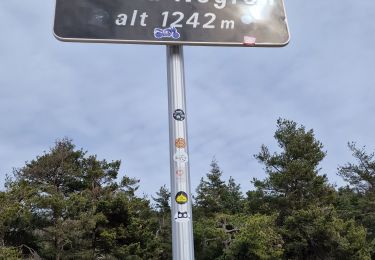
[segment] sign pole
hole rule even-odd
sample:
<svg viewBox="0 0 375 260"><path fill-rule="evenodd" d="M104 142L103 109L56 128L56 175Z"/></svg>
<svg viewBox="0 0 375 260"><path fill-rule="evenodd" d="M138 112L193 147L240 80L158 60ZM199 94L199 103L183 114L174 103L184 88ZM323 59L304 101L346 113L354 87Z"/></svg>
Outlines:
<svg viewBox="0 0 375 260"><path fill-rule="evenodd" d="M167 65L168 87L169 123L170 152L171 197L172 234L173 260L194 260L194 247L192 217L192 201L189 168L188 143L186 106L184 68L183 45L167 45Z"/></svg>

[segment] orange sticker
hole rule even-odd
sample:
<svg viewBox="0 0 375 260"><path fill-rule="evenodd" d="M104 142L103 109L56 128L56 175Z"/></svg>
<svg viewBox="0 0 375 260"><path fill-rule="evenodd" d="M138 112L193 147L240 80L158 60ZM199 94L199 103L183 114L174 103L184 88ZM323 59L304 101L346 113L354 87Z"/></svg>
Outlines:
<svg viewBox="0 0 375 260"><path fill-rule="evenodd" d="M176 138L175 144L177 148L185 148L186 144L185 140L182 138L178 138L177 140Z"/></svg>

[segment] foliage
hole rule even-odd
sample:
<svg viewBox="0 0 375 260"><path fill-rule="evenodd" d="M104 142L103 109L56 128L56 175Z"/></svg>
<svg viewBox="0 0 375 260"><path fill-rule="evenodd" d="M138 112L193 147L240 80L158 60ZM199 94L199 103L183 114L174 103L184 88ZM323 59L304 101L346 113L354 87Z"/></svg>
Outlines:
<svg viewBox="0 0 375 260"><path fill-rule="evenodd" d="M98 160L96 156L87 154L81 150L77 150L70 140L64 139L56 142L55 146L45 153L14 172L15 180L8 180L6 192L2 194L0 202L5 205L1 220L1 234L5 243L12 246L20 246L24 245L36 252L43 258L52 259L63 259L69 258L92 259L101 257L123 259L132 255L152 259L158 250L157 240L155 236L157 228L157 221L147 199L136 197L135 193L138 187L139 181L125 176L119 184L116 181L121 161L114 161ZM13 204L6 201L11 200Z"/></svg>
<svg viewBox="0 0 375 260"><path fill-rule="evenodd" d="M213 218L203 219L197 220L194 227L196 259L276 259L280 258L283 252L282 246L283 242L280 235L277 232L275 222L275 216L256 215L250 216L239 214L234 215L218 214Z"/></svg>
<svg viewBox="0 0 375 260"><path fill-rule="evenodd" d="M167 188L166 185L165 185L161 187L157 193L156 192L157 197L152 197L156 204L155 206L159 213L160 212L161 214L165 214L170 212L170 202L171 194Z"/></svg>
<svg viewBox="0 0 375 260"><path fill-rule="evenodd" d="M232 176L231 175L226 186L226 190L223 203L224 212L231 213L229 214L234 214L239 213L243 211L243 193L242 195L240 184L237 184Z"/></svg>
<svg viewBox="0 0 375 260"><path fill-rule="evenodd" d="M352 220L346 221L339 218L333 208L326 208L312 207L308 209L296 210L287 218L281 231L285 241L285 255L287 259L365 259L370 259L371 245L366 240L366 231L362 226L358 225Z"/></svg>
<svg viewBox="0 0 375 260"><path fill-rule="evenodd" d="M261 195L267 198L266 202L269 209L279 211L281 218L288 215L293 210L305 209L313 205L318 205L322 206L331 203L334 197L334 190L328 183L326 175L319 175L319 164L325 156L322 143L315 139L313 130L306 131L304 126L297 126L296 122L280 119L277 122L277 129L274 137L277 141L281 149L280 153L270 153L267 147L263 145L259 154L254 156L259 162L265 165L265 169L267 176L264 180L260 180L254 179L253 184L258 189L258 194L249 194L247 195ZM254 200L254 196L250 200Z"/></svg>
<svg viewBox="0 0 375 260"><path fill-rule="evenodd" d="M22 259L21 257L21 253L19 249L14 247L10 247L0 246L0 259L9 260L15 260Z"/></svg>
<svg viewBox="0 0 375 260"><path fill-rule="evenodd" d="M152 197L155 203L155 206L158 212L157 212L159 227L158 225L157 236L160 242L160 255L161 259L172 259L172 238L171 215L170 202L171 194L164 184L159 190L156 194L156 197Z"/></svg>
<svg viewBox="0 0 375 260"><path fill-rule="evenodd" d="M313 130L306 131L305 126L299 126L293 121L278 119L277 124L277 129L274 137L278 142L281 152L271 154L266 146L262 146L260 153L255 156L264 166L267 176L264 180L254 180L255 191L249 191L247 199L247 210L267 214L275 213L279 215L277 223L284 241L284 258L289 259L370 259L370 245L366 239L366 230L361 226L356 224L350 219L344 220L339 218L333 206L335 199L335 190L329 185L325 175L319 175L319 165L325 155L322 144L315 138Z"/></svg>
<svg viewBox="0 0 375 260"><path fill-rule="evenodd" d="M241 212L243 208L243 198L241 190L240 185L236 184L234 179L231 176L227 185L221 178L223 174L217 162L214 158L211 163L211 168L210 172L206 174L207 180L202 178L196 190L195 203L196 209L196 213L202 215L207 216L212 215L216 213L226 213L233 214Z"/></svg>
<svg viewBox="0 0 375 260"><path fill-rule="evenodd" d="M374 153L369 154L365 152L365 148L358 149L355 143L349 143L348 146L352 153L358 164L348 163L345 166L339 167L339 175L344 178L345 181L349 182L350 185L355 188L357 192L365 194L368 193L375 193L375 164Z"/></svg>
<svg viewBox="0 0 375 260"><path fill-rule="evenodd" d="M375 259L375 155L367 153L364 148L358 149L353 142L348 145L357 163L348 163L338 168L338 173L349 184L336 190L328 183L326 175L320 174L319 166L325 156L322 143L316 139L313 130L307 130L293 121L278 119L275 137L280 149L273 153L264 145L255 157L265 168L264 179L253 179L254 189L247 191L245 199L240 186L231 176L226 182L217 160L212 160L210 170L198 185L193 206L195 259L235 260L240 259L344 259L365 260ZM70 139L57 140L51 149L13 172L13 177L6 180L6 191L0 191L0 259L172 259L171 193L164 184L150 201L146 196L137 196L140 181L128 176L119 177L121 161L100 160L95 156L75 147Z"/></svg>
<svg viewBox="0 0 375 260"><path fill-rule="evenodd" d="M345 165L338 168L339 172L338 173L342 178L350 184L348 186L339 190L339 194L336 206L341 214L345 218L354 218L359 223L367 228L368 240L375 245L375 164L374 153L368 153L365 151L365 147L358 149L354 142L347 144L357 162L355 163L348 163ZM374 246L372 258L375 258L375 246Z"/></svg>
<svg viewBox="0 0 375 260"><path fill-rule="evenodd" d="M232 243L230 243L225 253L225 257L229 259L255 259L280 259L283 254L283 245L284 243L280 234L278 234L275 222L275 216L267 216L258 214L251 216L241 217L241 223L239 231Z"/></svg>
<svg viewBox="0 0 375 260"><path fill-rule="evenodd" d="M216 259L220 258L223 254L224 250L224 243L228 238L227 234L218 221L216 217L208 217L206 218L202 217L194 221L194 241L195 255L196 259Z"/></svg>

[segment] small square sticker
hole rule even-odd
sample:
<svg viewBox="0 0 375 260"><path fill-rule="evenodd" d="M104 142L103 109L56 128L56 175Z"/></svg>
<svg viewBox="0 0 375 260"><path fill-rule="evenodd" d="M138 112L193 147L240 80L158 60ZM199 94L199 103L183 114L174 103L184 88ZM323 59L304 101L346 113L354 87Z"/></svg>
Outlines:
<svg viewBox="0 0 375 260"><path fill-rule="evenodd" d="M251 36L244 36L244 39L243 44L249 46L254 46L256 42L256 38Z"/></svg>

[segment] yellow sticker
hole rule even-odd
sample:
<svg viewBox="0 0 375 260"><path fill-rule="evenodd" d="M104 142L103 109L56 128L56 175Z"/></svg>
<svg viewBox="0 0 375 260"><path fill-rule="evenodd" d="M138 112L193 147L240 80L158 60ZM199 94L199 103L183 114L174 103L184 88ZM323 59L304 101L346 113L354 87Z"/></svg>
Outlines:
<svg viewBox="0 0 375 260"><path fill-rule="evenodd" d="M188 196L185 192L181 191L177 193L175 199L178 204L184 204L188 202Z"/></svg>

